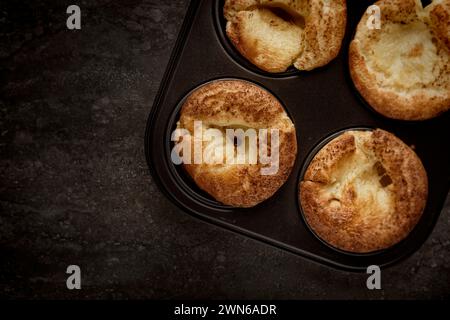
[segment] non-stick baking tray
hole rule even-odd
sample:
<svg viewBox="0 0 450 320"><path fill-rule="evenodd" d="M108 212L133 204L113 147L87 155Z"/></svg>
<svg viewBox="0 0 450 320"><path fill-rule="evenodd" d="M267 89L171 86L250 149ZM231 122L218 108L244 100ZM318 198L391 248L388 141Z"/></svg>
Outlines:
<svg viewBox="0 0 450 320"><path fill-rule="evenodd" d="M420 247L432 230L441 211L450 186L450 159L449 144L450 118L448 113L432 120L420 122L404 122L386 119L372 111L355 90L348 69L348 46L358 22L372 1L352 0L347 1L348 18L345 38L339 56L327 66L310 72L300 72L292 69L280 74L270 74L259 70L240 56L227 39L224 32L225 24L222 14L223 0L202 0L191 2L159 91L149 116L145 138L145 146L147 161L154 179L169 198L185 212L224 228L327 265L351 271L363 271L370 265L388 266L408 256ZM381 128L393 133L414 148L425 166L429 180L429 196L426 208L419 223L406 239L389 249L369 254L354 254L338 251L325 244L313 234L304 221L298 199L298 185L302 170L321 143L335 133L349 128ZM176 123L180 106L187 95L195 88L210 81L225 78L243 79L259 85L273 93L282 103L291 117L297 130L298 154L294 168L287 182L272 198L253 208L239 209L222 205L197 188L181 167L173 164L170 159L171 144L170 135Z"/></svg>

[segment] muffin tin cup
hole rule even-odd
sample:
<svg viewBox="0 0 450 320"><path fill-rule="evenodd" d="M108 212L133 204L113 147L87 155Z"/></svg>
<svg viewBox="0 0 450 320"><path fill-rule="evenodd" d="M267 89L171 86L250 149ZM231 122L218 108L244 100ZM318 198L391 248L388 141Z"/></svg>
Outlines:
<svg viewBox="0 0 450 320"><path fill-rule="evenodd" d="M226 46L218 9L224 1L201 0L191 2L172 55L149 117L145 137L145 152L150 171L155 181L168 198L185 212L210 223L326 265L350 271L364 271L370 265L388 266L400 261L418 249L433 229L446 198L450 184L450 153L448 142L450 118L448 114L432 120L412 123L390 120L374 113L364 105L354 87L348 71L347 54L352 32L365 10L374 1L361 1L348 3L348 19L347 32L339 56L327 66L310 72L300 72L273 75L248 66L238 52ZM298 197L298 185L311 158L326 141L348 129L369 129L380 128L393 133L413 148L424 164L429 179L429 196L425 210L420 221L407 238L391 248L367 254L355 254L341 251L325 243L312 232L303 217ZM198 188L181 166L175 166L169 158L173 145L169 137L177 122L179 111L186 97L195 89L204 84L219 79L234 79L245 80L260 86L278 98L291 118L296 128L298 147L298 155L291 174L285 184L271 198L252 208L243 209L222 205Z"/></svg>
<svg viewBox="0 0 450 320"><path fill-rule="evenodd" d="M180 100L175 108L168 122L165 134L166 147L165 149L166 163L168 163L172 175L180 187L195 201L203 203L203 205L208 207L212 210L229 211L233 209L233 207L223 204L217 201L204 191L200 189L186 171L182 165L174 165L171 159L171 151L175 145L171 140L172 132L176 129L180 114L181 109L190 95L204 86L219 81L226 81L235 80L247 82L252 85L255 85L275 97L279 101L287 115L290 117L289 113L282 104L280 99L268 89L257 83L245 79L233 78L219 78L217 79L212 79L195 87Z"/></svg>
<svg viewBox="0 0 450 320"><path fill-rule="evenodd" d="M336 138L348 131L372 131L376 128L364 127L355 127L353 128L348 128L331 134L318 143L312 150L306 159L302 167L298 180L300 187L300 182L304 180L305 174L312 161L319 151L323 149L326 145ZM312 228L308 223L304 213L300 199L298 199L299 205L299 209L303 220L309 231L315 236L317 240L321 242L326 246L340 254L350 255L355 257L362 256L378 255L379 254L386 250L386 249L379 250L365 253L358 253L346 251L333 246L320 237ZM299 188L297 193L299 194L301 188Z"/></svg>

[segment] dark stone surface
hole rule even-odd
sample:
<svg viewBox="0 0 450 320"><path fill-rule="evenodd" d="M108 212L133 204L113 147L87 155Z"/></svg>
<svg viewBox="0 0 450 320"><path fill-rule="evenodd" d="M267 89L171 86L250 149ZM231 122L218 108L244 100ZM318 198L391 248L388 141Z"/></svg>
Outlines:
<svg viewBox="0 0 450 320"><path fill-rule="evenodd" d="M450 296L450 207L448 202L433 233L424 246L406 261L383 271L381 292L366 290L366 276L333 270L271 247L200 222L181 212L163 196L152 181L144 158L143 139L146 120L187 7L187 1L90 0L76 2L82 9L82 31L66 30L66 8L72 1L2 1L0 8L0 262L0 297L7 298L285 298L293 299L358 298L382 299L401 298L441 298ZM68 291L65 285L65 269L71 263L82 267L82 291Z"/></svg>

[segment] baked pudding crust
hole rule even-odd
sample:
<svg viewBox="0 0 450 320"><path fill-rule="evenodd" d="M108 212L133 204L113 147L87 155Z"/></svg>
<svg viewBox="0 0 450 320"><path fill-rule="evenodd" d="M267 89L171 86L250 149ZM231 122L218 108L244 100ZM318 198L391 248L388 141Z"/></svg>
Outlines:
<svg viewBox="0 0 450 320"><path fill-rule="evenodd" d="M261 129L279 129L279 168L275 175L262 175L261 170L265 165L260 163L254 164L206 164L183 164L185 169L199 187L220 202L224 204L236 207L252 207L269 198L285 183L290 174L297 155L297 144L295 128L280 102L274 96L264 89L249 82L238 80L216 80L205 85L194 91L187 99L181 109L178 127L186 129L190 132L194 132L194 121L202 121L204 128L218 128L224 130L228 128L252 128L256 130Z"/></svg>
<svg viewBox="0 0 450 320"><path fill-rule="evenodd" d="M235 47L245 58L258 67L263 70L274 73L286 71L291 65L300 70L311 70L326 65L338 55L345 32L346 20L346 0L225 0L224 15L227 21L226 30L227 35ZM271 11L275 8L283 10L291 19L284 19Z"/></svg>
<svg viewBox="0 0 450 320"><path fill-rule="evenodd" d="M368 253L388 248L405 238L412 230L419 220L425 207L428 191L427 175L420 160L413 150L392 134L380 129L372 131L348 131L340 135L324 146L314 157L307 169L299 187L299 198L302 210L307 223L317 236L335 248L354 253Z"/></svg>
<svg viewBox="0 0 450 320"><path fill-rule="evenodd" d="M355 36L350 45L349 52L350 73L356 88L367 102L379 113L390 118L402 120L423 120L433 118L446 111L450 108L450 0L434 0L431 4L424 8L419 0L382 0L375 3L380 8L381 16L381 29L375 29L371 30L367 27L368 15L364 15L358 25Z"/></svg>

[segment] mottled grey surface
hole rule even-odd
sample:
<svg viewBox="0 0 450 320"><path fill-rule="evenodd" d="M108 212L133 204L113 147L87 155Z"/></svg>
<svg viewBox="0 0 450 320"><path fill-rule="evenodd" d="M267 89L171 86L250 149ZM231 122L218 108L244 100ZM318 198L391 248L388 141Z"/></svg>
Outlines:
<svg viewBox="0 0 450 320"><path fill-rule="evenodd" d="M340 272L203 223L181 212L164 197L152 181L144 158L143 137L147 117L187 7L186 0L75 1L82 9L82 31L69 31L65 28L66 8L72 1L2 1L0 11L0 297L7 298L285 298L291 299L366 298L375 299L448 297L450 292L450 208L448 202L432 235L423 247L409 259L383 272L382 291L368 291L365 285L366 275ZM65 286L65 269L71 263L82 267L82 291L68 291Z"/></svg>

